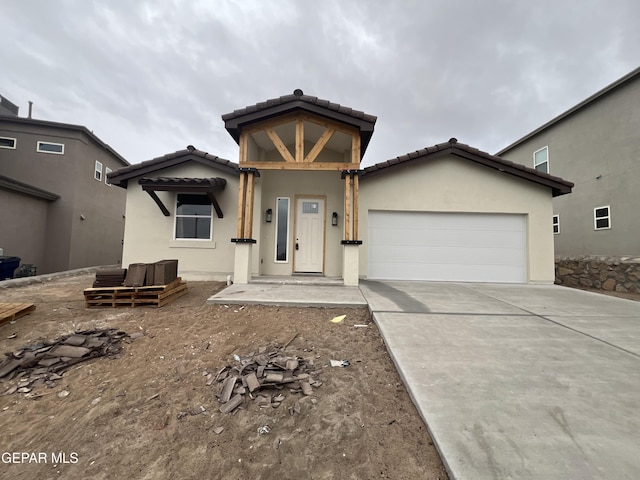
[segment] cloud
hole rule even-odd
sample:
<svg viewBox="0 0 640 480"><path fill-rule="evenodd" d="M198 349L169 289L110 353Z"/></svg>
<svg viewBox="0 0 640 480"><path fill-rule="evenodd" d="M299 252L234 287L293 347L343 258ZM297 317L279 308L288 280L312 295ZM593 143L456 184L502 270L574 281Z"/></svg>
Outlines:
<svg viewBox="0 0 640 480"><path fill-rule="evenodd" d="M186 1L178 0L98 2L75 0L21 2L10 0L3 5L0 93L21 106L24 113L28 99L35 101L34 117L84 125L134 163L192 145L235 161L238 148L225 131L220 115L301 88L306 93L373 114L379 118L365 161L368 165L454 137L493 153L638 66L640 37L634 21L640 16L640 5L630 0L611 0L515 2L504 0L478 1L379 1L375 0L306 2L286 1Z"/></svg>

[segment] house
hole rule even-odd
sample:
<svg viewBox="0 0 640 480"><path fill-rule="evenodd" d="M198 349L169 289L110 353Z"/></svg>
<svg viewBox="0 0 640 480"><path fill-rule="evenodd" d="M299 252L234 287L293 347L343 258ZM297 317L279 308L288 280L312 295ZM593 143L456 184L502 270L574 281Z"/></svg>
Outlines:
<svg viewBox="0 0 640 480"><path fill-rule="evenodd" d="M123 263L150 262L163 258L178 258L183 278L218 278L233 274L235 283L247 283L257 276L289 276L298 273L342 278L345 285L358 285L359 278L552 283L554 279L553 242L551 231L552 197L571 192L572 183L458 143L454 140L362 169L361 162L373 133L376 117L296 91L292 94L270 100L222 116L227 131L239 145L239 163L233 163L192 147L116 171L109 175L112 183L128 190Z"/></svg>
<svg viewBox="0 0 640 480"><path fill-rule="evenodd" d="M126 194L121 189L112 187L107 180L107 173L129 165L127 161L84 126L59 123L18 116L18 107L2 98L3 109L0 115L0 226L0 245L5 255L20 257L23 263L35 265L39 274L98 265L115 264L121 262Z"/></svg>
<svg viewBox="0 0 640 480"><path fill-rule="evenodd" d="M640 202L640 162L640 67L629 73L500 151L497 155L544 172L572 180L575 184L572 194L555 198L553 202L553 228L556 254L563 257L594 256L640 256L640 218L637 213L637 206Z"/></svg>

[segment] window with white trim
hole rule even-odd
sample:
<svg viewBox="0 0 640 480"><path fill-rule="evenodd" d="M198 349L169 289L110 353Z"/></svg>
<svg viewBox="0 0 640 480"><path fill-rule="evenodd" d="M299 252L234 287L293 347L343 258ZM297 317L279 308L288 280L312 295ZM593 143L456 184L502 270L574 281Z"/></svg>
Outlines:
<svg viewBox="0 0 640 480"><path fill-rule="evenodd" d="M94 179L98 181L102 181L103 167L102 163L98 161L95 161L94 178Z"/></svg>
<svg viewBox="0 0 640 480"><path fill-rule="evenodd" d="M533 161L535 170L545 173L549 173L549 158L548 145L538 150L533 153Z"/></svg>
<svg viewBox="0 0 640 480"><path fill-rule="evenodd" d="M602 206L594 209L594 229L596 230L611 229L610 206Z"/></svg>
<svg viewBox="0 0 640 480"><path fill-rule="evenodd" d="M47 142L37 141L37 152L43 153L56 154L60 154L60 155L64 154L64 144L62 144Z"/></svg>
<svg viewBox="0 0 640 480"><path fill-rule="evenodd" d="M17 141L15 138L7 137L0 137L0 148L11 149L15 149L16 147Z"/></svg>
<svg viewBox="0 0 640 480"><path fill-rule="evenodd" d="M275 243L275 263L288 263L289 223L289 211L290 199L286 197L278 197L276 200L276 220Z"/></svg>
<svg viewBox="0 0 640 480"><path fill-rule="evenodd" d="M105 180L104 178L105 183L107 186L111 186L111 184L109 180L109 175L112 171L112 169L108 167L105 168L105 175L104 173Z"/></svg>
<svg viewBox="0 0 640 480"><path fill-rule="evenodd" d="M175 220L175 239L204 240L212 240L212 205L210 200L206 194L186 194L178 193L177 198Z"/></svg>
<svg viewBox="0 0 640 480"><path fill-rule="evenodd" d="M560 232L560 228L559 215L553 215L553 233L554 235L558 235Z"/></svg>

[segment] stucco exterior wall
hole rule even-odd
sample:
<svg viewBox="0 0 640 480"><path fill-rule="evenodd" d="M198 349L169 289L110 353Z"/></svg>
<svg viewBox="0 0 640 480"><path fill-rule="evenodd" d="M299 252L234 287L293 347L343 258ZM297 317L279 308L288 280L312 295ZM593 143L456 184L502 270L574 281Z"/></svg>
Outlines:
<svg viewBox="0 0 640 480"><path fill-rule="evenodd" d="M360 276L366 278L368 259L367 242L368 222L368 210L426 211L435 212L505 213L526 215L527 227L527 274L529 283L554 283L554 255L552 225L552 197L549 189L492 169L450 156L419 164L408 165L374 177L364 177L360 183L359 235L365 242L360 248Z"/></svg>
<svg viewBox="0 0 640 480"><path fill-rule="evenodd" d="M533 167L533 152L545 146L549 146L549 173L574 182L575 186L572 194L554 198L554 214L560 215L560 234L555 236L556 254L572 256L587 255L640 255L640 218L637 214L637 206L640 201L640 191L637 187L640 182L640 111L640 77L627 83L519 145L501 155L505 159ZM611 230L594 230L594 207L611 206Z"/></svg>
<svg viewBox="0 0 640 480"><path fill-rule="evenodd" d="M48 206L45 249L41 262L38 266L39 274L91 266L117 263L121 257L124 222L123 216L126 194L121 188L107 186L104 182L104 174L101 182L94 180L95 160L101 161L103 166L115 170L124 166L123 162L96 143L80 131L42 125L20 124L0 120L0 135L17 139L17 149L1 149L3 161L0 165L0 174L21 182L58 194L60 198ZM64 143L64 155L37 152L37 141ZM88 223L80 222L81 213L87 218Z"/></svg>
<svg viewBox="0 0 640 480"><path fill-rule="evenodd" d="M238 177L200 164L192 163L155 172L153 176L184 177L206 178L211 177L222 177L228 181L224 191L215 193L224 216L219 220L214 211L212 240L175 240L175 224L176 192L156 192L171 213L170 217L165 217L150 196L142 190L136 179L129 180L127 190L126 215L127 219L124 235L124 247L122 264L125 268L132 263L144 263L173 258L179 259L179 275L188 280L222 279L233 273L235 249L231 239L236 237L238 192L239 182ZM257 274L258 266L258 256L256 252L252 268ZM254 222L259 222L258 217L260 210L255 208ZM259 185L255 196L259 198Z"/></svg>
<svg viewBox="0 0 640 480"><path fill-rule="evenodd" d="M342 246L340 242L343 238L344 184L339 171L296 171L262 170L260 181L262 188L262 203L260 211L261 233L259 240L259 246L261 266L260 271L261 275L292 275L294 266L295 222L296 198L300 196L309 196L326 197L325 212L325 276L342 276ZM275 263L275 234L276 224L275 220L276 202L277 197L290 197L289 222L289 258L287 263ZM268 208L272 208L274 213L273 223L264 223L264 211ZM331 225L331 216L334 211L339 214L339 224L336 228Z"/></svg>
<svg viewBox="0 0 640 480"><path fill-rule="evenodd" d="M43 263L48 201L15 192L8 191L0 188L0 247L4 251L3 255L20 257L23 264L31 264L40 267Z"/></svg>

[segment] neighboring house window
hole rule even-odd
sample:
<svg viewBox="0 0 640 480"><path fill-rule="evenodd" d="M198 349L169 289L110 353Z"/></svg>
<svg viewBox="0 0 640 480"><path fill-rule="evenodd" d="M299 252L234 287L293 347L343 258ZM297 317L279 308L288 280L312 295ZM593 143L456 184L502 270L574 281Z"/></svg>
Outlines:
<svg viewBox="0 0 640 480"><path fill-rule="evenodd" d="M4 137L0 137L0 148L13 149L17 148L16 147L16 143L17 143L15 138Z"/></svg>
<svg viewBox="0 0 640 480"><path fill-rule="evenodd" d="M177 194L177 200L175 224L175 239L192 239L211 240L212 236L212 204L206 194Z"/></svg>
<svg viewBox="0 0 640 480"><path fill-rule="evenodd" d="M594 208L594 226L595 230L608 229L612 228L611 227L610 210L610 206L605 206L601 207Z"/></svg>
<svg viewBox="0 0 640 480"><path fill-rule="evenodd" d="M549 168L548 147L546 146L534 152L533 156L534 160L534 168L538 171L545 173L549 173Z"/></svg>
<svg viewBox="0 0 640 480"><path fill-rule="evenodd" d="M37 141L37 152L43 153L60 154L64 154L64 144Z"/></svg>
<svg viewBox="0 0 640 480"><path fill-rule="evenodd" d="M103 166L101 162L97 161L95 163L95 167L94 176L95 180L100 181L102 180Z"/></svg>
<svg viewBox="0 0 640 480"><path fill-rule="evenodd" d="M285 263L288 262L288 246L289 214L289 198L277 198L276 219L276 227L275 258L275 262L281 262Z"/></svg>
<svg viewBox="0 0 640 480"><path fill-rule="evenodd" d="M553 233L556 235L560 233L559 219L559 215L553 215Z"/></svg>
<svg viewBox="0 0 640 480"><path fill-rule="evenodd" d="M109 180L109 173L113 172L111 171L113 170L108 167L106 167L105 170L105 183L107 186L111 186L111 184Z"/></svg>

